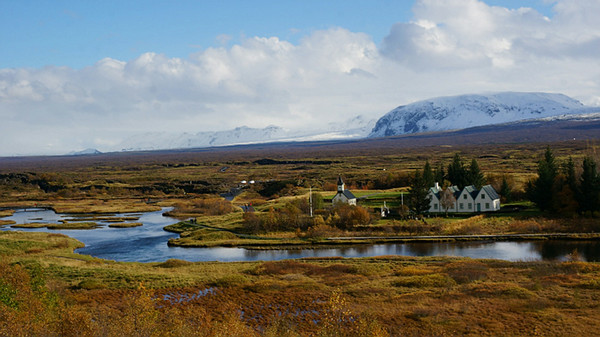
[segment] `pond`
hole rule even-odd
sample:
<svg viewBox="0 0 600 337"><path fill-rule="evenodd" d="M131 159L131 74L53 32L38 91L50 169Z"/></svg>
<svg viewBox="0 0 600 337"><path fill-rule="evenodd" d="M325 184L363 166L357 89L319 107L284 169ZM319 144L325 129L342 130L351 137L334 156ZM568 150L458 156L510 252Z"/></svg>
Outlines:
<svg viewBox="0 0 600 337"><path fill-rule="evenodd" d="M160 211L144 213L127 213L111 215L115 217L139 217L139 220L129 222L141 222L144 226L128 228L110 228L107 221L97 221L102 227L91 230L50 230L45 228L31 229L14 229L7 226L0 230L15 230L63 233L84 243L86 247L75 250L78 253L115 261L160 262L170 259L179 259L191 261L247 261L291 259L309 257L368 257L386 255L421 256L454 256L499 259L511 261L564 260L569 254L576 250L583 259L589 261L600 261L600 241L570 241L556 240L505 242L490 241L472 242L409 243L365 245L341 248L258 250L219 247L213 248L191 248L169 247L166 242L171 238L178 237L178 234L163 231L163 227L177 222L179 220L161 215L170 209L166 208ZM61 220L73 219L78 215L58 214L51 210L29 209L19 210L9 217L1 218L5 220L14 220L17 224L30 223L57 223Z"/></svg>

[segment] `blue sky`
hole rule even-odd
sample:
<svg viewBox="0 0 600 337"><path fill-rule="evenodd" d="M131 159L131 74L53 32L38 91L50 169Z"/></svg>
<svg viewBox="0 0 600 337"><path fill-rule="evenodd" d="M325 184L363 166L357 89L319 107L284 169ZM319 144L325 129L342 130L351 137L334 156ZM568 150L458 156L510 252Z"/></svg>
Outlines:
<svg viewBox="0 0 600 337"><path fill-rule="evenodd" d="M397 106L434 97L474 93L509 91L563 93L590 106L600 106L600 1L596 0L424 0L402 1L381 0L279 1L182 1L0 0L0 155L59 154L91 147L107 152L125 147L128 140L146 133L192 133L228 130L241 126L260 128L276 125L292 132L326 130L329 125L361 116L363 120L375 120Z"/></svg>
<svg viewBox="0 0 600 337"><path fill-rule="evenodd" d="M309 0L303 1L138 1L90 0L22 1L1 0L0 5L0 40L5 47L0 55L0 68L39 67L50 65L79 68L91 65L103 58L109 57L125 61L133 59L145 52L154 52L173 57L185 57L206 47L236 44L246 36L277 37L294 43L314 31L337 27L345 28L353 32L363 32L370 35L377 44L386 36L394 23L410 21L413 15L411 11L412 1L387 0L373 1L334 0L322 1ZM542 0L510 1L489 0L485 3L512 8L531 7L548 16L552 16L551 3Z"/></svg>

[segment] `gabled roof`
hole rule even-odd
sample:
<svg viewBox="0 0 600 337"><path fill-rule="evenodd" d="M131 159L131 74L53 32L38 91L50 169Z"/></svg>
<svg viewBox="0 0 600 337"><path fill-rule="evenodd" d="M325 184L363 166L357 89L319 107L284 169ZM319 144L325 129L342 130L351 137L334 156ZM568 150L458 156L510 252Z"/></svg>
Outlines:
<svg viewBox="0 0 600 337"><path fill-rule="evenodd" d="M342 194L348 199L356 199L356 198L351 191L347 190L342 191L344 192L338 192L338 194Z"/></svg>
<svg viewBox="0 0 600 337"><path fill-rule="evenodd" d="M429 189L429 193L430 191L438 200L442 197L441 196L440 194L442 190L434 186Z"/></svg>
<svg viewBox="0 0 600 337"><path fill-rule="evenodd" d="M459 194L460 196L461 191L458 187L454 185L454 186L447 187L452 191L452 192L456 200L457 198L458 200Z"/></svg>
<svg viewBox="0 0 600 337"><path fill-rule="evenodd" d="M490 199L495 200L495 199L499 199L500 197L494 188L490 185L486 185L481 188L480 193L483 191L484 192L488 195Z"/></svg>
<svg viewBox="0 0 600 337"><path fill-rule="evenodd" d="M474 199L475 199L478 193L478 191L474 185L468 185L470 186L465 186L463 190L470 194L470 196Z"/></svg>

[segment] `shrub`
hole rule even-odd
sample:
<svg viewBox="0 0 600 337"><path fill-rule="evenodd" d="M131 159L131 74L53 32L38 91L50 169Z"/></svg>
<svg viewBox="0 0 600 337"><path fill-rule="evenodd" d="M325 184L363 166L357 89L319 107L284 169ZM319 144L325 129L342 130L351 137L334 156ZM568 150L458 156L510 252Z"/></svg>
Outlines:
<svg viewBox="0 0 600 337"><path fill-rule="evenodd" d="M450 277L460 284L469 283L475 281L481 280L487 278L488 267L484 264L480 262L474 261L468 261L466 262L460 262L452 263L446 266L446 271Z"/></svg>
<svg viewBox="0 0 600 337"><path fill-rule="evenodd" d="M527 219L529 220L518 220L514 221L509 224L509 231L517 233L539 233L543 230L541 226L536 220L532 219Z"/></svg>
<svg viewBox="0 0 600 337"><path fill-rule="evenodd" d="M466 290L474 296L483 297L494 297L501 296L513 298L526 299L534 298L536 296L533 292L518 285L514 283L506 282L508 283L490 283L482 282L480 283L475 283Z"/></svg>
<svg viewBox="0 0 600 337"><path fill-rule="evenodd" d="M250 281L249 280L246 276L238 274L232 274L219 278L209 284L212 286L214 286L219 288L223 288L236 286L246 284Z"/></svg>
<svg viewBox="0 0 600 337"><path fill-rule="evenodd" d="M334 227L330 226L327 225L323 223L324 224L320 224L310 227L306 232L305 237L310 238L322 238L340 236L342 233L342 231Z"/></svg>
<svg viewBox="0 0 600 337"><path fill-rule="evenodd" d="M156 265L156 267L163 268L174 268L192 265L193 263L188 261L177 259L169 259L164 262Z"/></svg>
<svg viewBox="0 0 600 337"><path fill-rule="evenodd" d="M394 273L394 275L399 276L414 276L432 274L435 272L426 267L422 266L405 266L407 267L403 267Z"/></svg>
<svg viewBox="0 0 600 337"><path fill-rule="evenodd" d="M400 278L391 284L397 287L414 287L418 288L435 287L451 287L457 284L455 281L447 275L443 274L430 274L428 275L420 275L416 276L404 277Z"/></svg>
<svg viewBox="0 0 600 337"><path fill-rule="evenodd" d="M98 289L103 289L107 287L104 284L97 280L93 280L87 279L78 283L74 288L77 289L91 290Z"/></svg>

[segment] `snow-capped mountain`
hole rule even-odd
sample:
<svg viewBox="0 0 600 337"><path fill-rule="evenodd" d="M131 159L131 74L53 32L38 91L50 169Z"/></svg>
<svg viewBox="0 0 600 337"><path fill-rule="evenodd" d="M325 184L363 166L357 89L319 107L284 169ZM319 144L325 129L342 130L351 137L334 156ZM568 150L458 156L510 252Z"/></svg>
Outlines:
<svg viewBox="0 0 600 337"><path fill-rule="evenodd" d="M582 112L586 109L580 102L562 94L537 93L502 92L489 94L442 97L422 101L403 106L397 107L379 119L368 137L381 137L422 132L461 129L478 126L505 123L527 119L548 117Z"/></svg>
<svg viewBox="0 0 600 337"><path fill-rule="evenodd" d="M276 126L269 126L265 128L251 128L243 126L232 130L212 132L186 133L150 132L137 135L128 138L122 142L120 146L123 151L155 150L164 149L179 149L230 145L253 143L276 141L286 137L286 130Z"/></svg>
<svg viewBox="0 0 600 337"><path fill-rule="evenodd" d="M90 155L94 155L101 154L103 153L98 150L93 148L89 148L79 151L74 151L67 154L68 155L77 156Z"/></svg>
<svg viewBox="0 0 600 337"><path fill-rule="evenodd" d="M357 116L348 120L337 123L330 123L326 128L319 130L287 130L277 126L269 126L265 128L251 128L244 126L230 130L214 132L184 133L152 132L135 135L128 138L121 143L119 147L123 151L159 150L193 148L272 142L303 141L311 141L365 138L369 133L375 124L375 119L370 120L362 116Z"/></svg>
<svg viewBox="0 0 600 337"><path fill-rule="evenodd" d="M377 119L369 119L361 114L357 116L342 122L338 123L329 123L329 131L333 132L337 132L343 135L347 138L363 138L368 135L375 125Z"/></svg>

